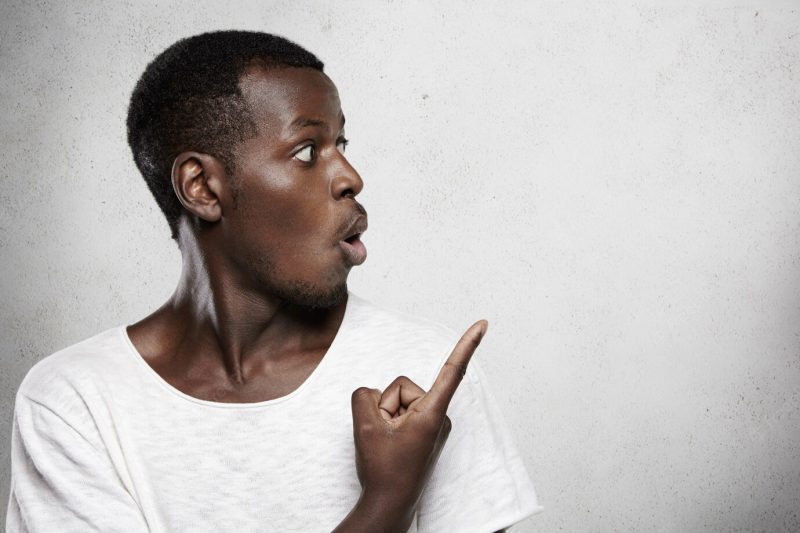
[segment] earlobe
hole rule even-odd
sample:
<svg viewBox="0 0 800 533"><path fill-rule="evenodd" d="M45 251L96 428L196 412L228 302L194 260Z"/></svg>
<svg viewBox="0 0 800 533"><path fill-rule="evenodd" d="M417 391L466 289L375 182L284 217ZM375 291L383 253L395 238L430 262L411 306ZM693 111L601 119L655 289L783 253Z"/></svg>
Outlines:
<svg viewBox="0 0 800 533"><path fill-rule="evenodd" d="M172 173L172 182L174 191L184 208L190 213L207 222L218 222L222 215L221 192L223 167L217 159L209 155L196 152L183 152L177 156L173 164Z"/></svg>

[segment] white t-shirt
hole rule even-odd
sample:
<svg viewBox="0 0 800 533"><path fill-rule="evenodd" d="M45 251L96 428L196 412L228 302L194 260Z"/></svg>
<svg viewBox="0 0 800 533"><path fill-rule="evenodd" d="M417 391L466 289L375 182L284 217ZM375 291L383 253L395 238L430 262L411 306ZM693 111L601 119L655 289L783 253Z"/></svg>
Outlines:
<svg viewBox="0 0 800 533"><path fill-rule="evenodd" d="M122 325L42 359L28 372L17 392L12 440L12 482L7 519L7 532L140 532L241 533L330 531L347 515L358 499L360 487L355 470L350 399L352 391L361 386L383 389L397 376L405 375L427 390L460 335L445 327L380 308L350 293L341 328L318 366L298 389L284 397L256 403L218 403L188 396L161 378L135 349ZM420 502L412 532L492 532L508 526L540 510L534 489L480 368L478 350L447 412L454 425Z"/></svg>

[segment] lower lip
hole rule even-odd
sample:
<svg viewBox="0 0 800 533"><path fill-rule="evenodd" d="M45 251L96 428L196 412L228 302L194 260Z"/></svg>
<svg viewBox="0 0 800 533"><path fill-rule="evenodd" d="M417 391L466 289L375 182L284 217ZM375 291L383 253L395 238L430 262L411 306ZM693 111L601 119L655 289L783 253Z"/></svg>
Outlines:
<svg viewBox="0 0 800 533"><path fill-rule="evenodd" d="M354 266L362 264L365 260L367 256L366 247L359 238L356 238L351 241L340 241L339 244L350 264Z"/></svg>

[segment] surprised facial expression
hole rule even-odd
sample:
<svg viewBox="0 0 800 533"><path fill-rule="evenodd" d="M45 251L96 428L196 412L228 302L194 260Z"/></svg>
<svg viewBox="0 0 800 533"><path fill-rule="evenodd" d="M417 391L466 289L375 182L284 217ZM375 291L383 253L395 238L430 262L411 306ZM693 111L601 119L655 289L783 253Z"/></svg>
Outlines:
<svg viewBox="0 0 800 533"><path fill-rule="evenodd" d="M248 283L252 283L257 290L273 294L292 303L315 307L330 307L342 301L347 292L346 281L351 267L365 261L366 251L358 236L366 229L366 211L355 199L364 186L361 178L345 157L344 117L335 85L323 72L307 68L275 68L251 67L242 78L240 85L257 127L257 135L240 143L234 151L234 174L232 178L235 200L220 221L228 254Z"/></svg>

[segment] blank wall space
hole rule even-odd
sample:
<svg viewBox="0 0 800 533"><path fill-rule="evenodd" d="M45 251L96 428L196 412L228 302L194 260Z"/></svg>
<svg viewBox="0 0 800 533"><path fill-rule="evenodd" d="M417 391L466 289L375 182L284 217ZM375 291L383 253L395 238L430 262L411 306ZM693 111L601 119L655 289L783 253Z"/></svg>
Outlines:
<svg viewBox="0 0 800 533"><path fill-rule="evenodd" d="M351 274L351 288L366 298L460 328L483 316L492 324L480 354L546 510L517 527L517 531L791 531L800 528L800 154L800 10L790 1L663 5L614 1L579 6L557 2L472 3L470 9L455 9L452 2L238 2L232 7L198 0L170 3L7 3L0 7L1 137L0 287L2 335L0 497L8 501L8 453L14 392L27 369L49 353L112 326L136 321L170 296L181 260L129 154L123 129L128 95L148 60L179 37L222 28L258 29L286 35L318 54L339 88L348 123L349 157L367 182L362 198L370 213L369 260Z"/></svg>

